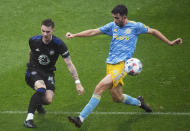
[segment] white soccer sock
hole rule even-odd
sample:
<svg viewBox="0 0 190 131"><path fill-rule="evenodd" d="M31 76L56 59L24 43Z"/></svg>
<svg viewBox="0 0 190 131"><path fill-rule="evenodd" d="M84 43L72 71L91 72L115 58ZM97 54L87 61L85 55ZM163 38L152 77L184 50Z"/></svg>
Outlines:
<svg viewBox="0 0 190 131"><path fill-rule="evenodd" d="M31 120L33 120L34 116L34 114L32 113L28 113L26 120L26 121Z"/></svg>
<svg viewBox="0 0 190 131"><path fill-rule="evenodd" d="M80 116L79 117L82 123L84 120L84 118Z"/></svg>

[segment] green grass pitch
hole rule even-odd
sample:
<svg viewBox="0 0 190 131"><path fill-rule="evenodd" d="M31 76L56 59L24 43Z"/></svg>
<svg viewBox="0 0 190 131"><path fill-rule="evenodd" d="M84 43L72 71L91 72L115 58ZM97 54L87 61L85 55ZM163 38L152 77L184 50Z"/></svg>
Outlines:
<svg viewBox="0 0 190 131"><path fill-rule="evenodd" d="M180 131L190 131L190 125L189 123L190 119L190 59L190 8L189 10L190 0L92 0L0 0L0 91L0 131L25 131L30 130L23 127L23 123L26 117L25 110L26 112L29 100L33 92L26 84L24 80L24 75L28 58L28 53L29 49L28 44L28 39L34 35L40 34L40 25L42 20L46 18L52 18L55 23L55 35L63 39L69 49L72 60L76 67L85 90L84 96L78 96L76 91L74 82L61 58L58 61L56 65L57 69L56 74L56 90L53 104L46 106L47 112L59 112L56 114L48 113L44 116L39 115L35 115L35 121L38 127L36 131L73 131L77 130L84 131ZM183 37L183 45L171 47L156 38L149 35L140 35L134 56L140 59L143 64L143 70L141 74L135 77L129 76L124 80L125 84L123 88L123 92L135 97L142 95L153 110L155 113L159 112L163 114L153 114L151 115L143 114L142 110L136 107L129 106L122 104L113 103L111 97L108 92L105 92L100 103L94 112L113 112L116 114L91 114L85 121L82 127L78 129L68 122L67 118L68 114L77 115L72 113L80 112L89 100L96 85L105 75L105 61L108 54L109 46L111 38L105 35L101 35L87 38L77 38L70 40L65 40L65 35L68 31L73 33L92 28L97 28L113 20L111 13L112 8L118 4L123 4L127 5L129 12L128 16L129 20L139 21L151 27L159 30L171 40L179 37ZM117 114L117 112L131 112L135 114ZM7 112L5 111L12 111L13 113Z"/></svg>

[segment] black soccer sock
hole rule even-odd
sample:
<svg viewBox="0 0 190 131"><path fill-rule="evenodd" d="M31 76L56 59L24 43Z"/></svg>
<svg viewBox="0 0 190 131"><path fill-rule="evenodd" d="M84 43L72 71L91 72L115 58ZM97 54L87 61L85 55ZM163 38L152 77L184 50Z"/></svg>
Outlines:
<svg viewBox="0 0 190 131"><path fill-rule="evenodd" d="M39 92L36 92L32 95L28 109L28 113L33 113L34 115L35 109L36 111L37 106L43 104L43 96L45 95Z"/></svg>

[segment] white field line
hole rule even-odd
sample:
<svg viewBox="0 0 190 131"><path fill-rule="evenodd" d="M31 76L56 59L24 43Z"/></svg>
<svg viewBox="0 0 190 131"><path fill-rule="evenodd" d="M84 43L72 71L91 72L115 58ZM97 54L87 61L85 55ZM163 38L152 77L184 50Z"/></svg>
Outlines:
<svg viewBox="0 0 190 131"><path fill-rule="evenodd" d="M182 116L190 116L190 112L154 112L150 113L138 112L93 112L90 114L101 115L166 115L177 116L175 115ZM47 114L80 114L80 112L72 112L56 111L48 111ZM24 111L0 111L0 114L25 114L28 112Z"/></svg>

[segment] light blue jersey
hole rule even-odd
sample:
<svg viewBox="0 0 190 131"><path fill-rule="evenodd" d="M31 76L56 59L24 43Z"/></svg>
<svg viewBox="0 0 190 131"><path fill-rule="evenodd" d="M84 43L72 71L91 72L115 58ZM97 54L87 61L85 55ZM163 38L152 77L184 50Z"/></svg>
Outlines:
<svg viewBox="0 0 190 131"><path fill-rule="evenodd" d="M138 37L139 34L147 33L148 31L148 27L143 24L144 23L130 21L125 26L121 27L118 26L114 23L116 22L111 22L99 28L101 32L101 33L106 34L112 36L112 40L110 46L109 55L106 61L106 63L112 64L116 64L122 61L126 61L126 60L131 58L132 57L135 50Z"/></svg>

